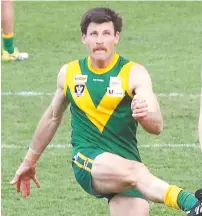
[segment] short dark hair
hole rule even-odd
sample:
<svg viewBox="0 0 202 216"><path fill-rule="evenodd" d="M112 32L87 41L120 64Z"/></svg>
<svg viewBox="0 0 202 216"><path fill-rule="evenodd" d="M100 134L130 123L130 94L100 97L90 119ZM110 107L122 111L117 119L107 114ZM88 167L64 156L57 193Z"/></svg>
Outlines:
<svg viewBox="0 0 202 216"><path fill-rule="evenodd" d="M85 34L87 33L87 29L90 23L94 22L95 23L101 23L99 24L106 22L112 22L114 26L114 30L116 34L116 32L121 32L122 30L122 17L117 13L113 10L109 8L101 7L97 7L95 8L89 9L82 17L80 24L81 30L82 33Z"/></svg>

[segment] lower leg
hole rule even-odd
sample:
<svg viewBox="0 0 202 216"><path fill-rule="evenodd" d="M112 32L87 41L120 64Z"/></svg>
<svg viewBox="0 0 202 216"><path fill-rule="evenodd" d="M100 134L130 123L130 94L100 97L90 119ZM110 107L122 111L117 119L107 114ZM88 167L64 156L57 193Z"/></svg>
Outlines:
<svg viewBox="0 0 202 216"><path fill-rule="evenodd" d="M14 51L14 40L13 36L14 26L14 18L13 5L13 1L11 0L5 0L7 1L2 1L1 4L2 8L1 9L2 14L1 15L3 34L3 39L4 49L10 53L13 53Z"/></svg>
<svg viewBox="0 0 202 216"><path fill-rule="evenodd" d="M136 216L134 215L141 216L149 216L149 202L141 198L134 197L124 196L120 194L117 194L110 200L109 205L110 212L110 216Z"/></svg>
<svg viewBox="0 0 202 216"><path fill-rule="evenodd" d="M176 209L180 209L184 211L187 211L194 207L198 201L192 193L186 192L182 189L176 186L170 185L164 181L152 175L146 167L142 164L141 165L136 162L133 165L133 170L131 175L131 179L132 185L142 192L143 193L145 197L154 202L157 202L164 203L168 206ZM135 181L132 180L133 179L135 179Z"/></svg>
<svg viewBox="0 0 202 216"><path fill-rule="evenodd" d="M3 34L5 34L5 35L13 33L13 29L14 15L13 6L13 2L12 0L8 0L4 1L2 0L2 9L1 7L2 15L1 13L2 19L2 24Z"/></svg>

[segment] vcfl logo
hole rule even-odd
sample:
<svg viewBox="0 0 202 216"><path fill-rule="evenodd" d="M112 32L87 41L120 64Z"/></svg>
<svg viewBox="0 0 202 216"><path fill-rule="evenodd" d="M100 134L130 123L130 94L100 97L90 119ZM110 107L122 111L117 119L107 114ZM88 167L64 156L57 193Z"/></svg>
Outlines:
<svg viewBox="0 0 202 216"><path fill-rule="evenodd" d="M76 96L78 97L83 95L84 90L85 86L82 84L78 84L76 85L75 86L74 91Z"/></svg>

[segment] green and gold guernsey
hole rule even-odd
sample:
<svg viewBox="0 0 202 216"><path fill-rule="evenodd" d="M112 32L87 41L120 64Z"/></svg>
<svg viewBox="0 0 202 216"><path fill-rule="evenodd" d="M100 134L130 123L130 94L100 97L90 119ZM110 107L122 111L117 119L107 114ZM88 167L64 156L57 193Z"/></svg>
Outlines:
<svg viewBox="0 0 202 216"><path fill-rule="evenodd" d="M69 63L67 68L65 81L64 92L71 104L70 108L71 112L72 139L71 142L73 146L73 153L85 148L92 147L100 148L105 151L117 154L121 156L132 160L141 161L137 145L136 132L138 123L133 119L131 109L130 107L133 96L129 89L128 82L129 84L129 73L131 68L135 63L127 60L115 53L113 60L105 69L96 69L92 68L89 57L81 60L77 60Z"/></svg>

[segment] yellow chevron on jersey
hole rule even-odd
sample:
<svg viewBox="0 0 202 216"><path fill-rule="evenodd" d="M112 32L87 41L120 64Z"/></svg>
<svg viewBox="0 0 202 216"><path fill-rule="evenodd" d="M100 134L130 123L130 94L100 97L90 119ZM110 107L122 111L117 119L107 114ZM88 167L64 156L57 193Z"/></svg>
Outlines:
<svg viewBox="0 0 202 216"><path fill-rule="evenodd" d="M123 95L118 97L110 97L106 92L102 99L97 107L95 106L85 83L86 82L90 81L85 79L85 82L81 83L86 86L85 87L82 93L82 96L79 97L75 95L75 77L80 77L82 81L83 78L84 80L81 70L79 65L79 61L75 61L68 64L68 65L66 73L66 77L64 89L65 94L66 96L67 88L69 88L72 97L75 103L79 108L79 109L83 111L92 123L98 128L100 132L102 132L109 119L113 113L116 108L122 100L124 97L126 91L130 97L133 97L132 93L131 93L128 85L129 75L131 67L136 63L133 62L129 62L123 66L119 73L117 77L121 79L121 86L120 86L123 90Z"/></svg>

